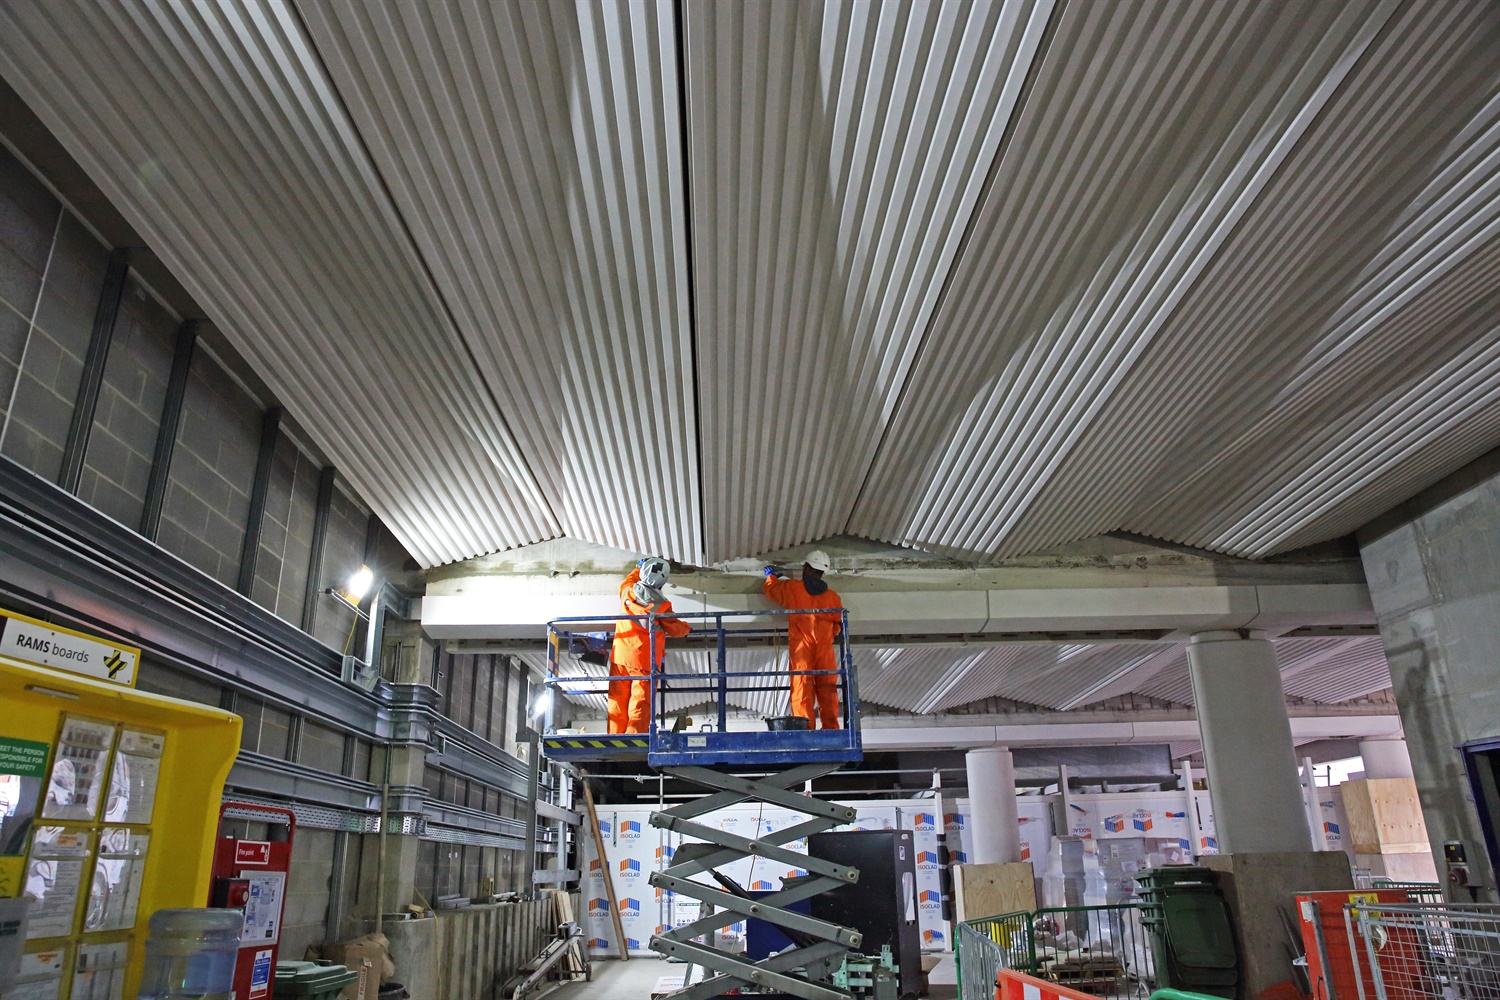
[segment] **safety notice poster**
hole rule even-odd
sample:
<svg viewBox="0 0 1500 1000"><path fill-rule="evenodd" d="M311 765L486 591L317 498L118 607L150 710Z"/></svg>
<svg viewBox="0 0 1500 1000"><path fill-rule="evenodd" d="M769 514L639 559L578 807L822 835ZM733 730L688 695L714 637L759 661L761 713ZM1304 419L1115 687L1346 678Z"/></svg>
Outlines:
<svg viewBox="0 0 1500 1000"><path fill-rule="evenodd" d="M97 816L108 759L114 739L115 727L109 724L68 716L64 721L52 769L42 813L44 819L91 821Z"/></svg>
<svg viewBox="0 0 1500 1000"><path fill-rule="evenodd" d="M252 943L274 944L278 941L285 873L281 872L263 872L245 876L249 882L249 894L245 909L245 919L241 939L242 947Z"/></svg>
<svg viewBox="0 0 1500 1000"><path fill-rule="evenodd" d="M0 735L0 899L17 897L20 893L30 830L34 821L50 755L50 746L46 743L13 738Z"/></svg>
<svg viewBox="0 0 1500 1000"><path fill-rule="evenodd" d="M133 824L146 824L152 822L161 758L166 738L161 734L125 728L121 733L111 768L110 792L105 821Z"/></svg>

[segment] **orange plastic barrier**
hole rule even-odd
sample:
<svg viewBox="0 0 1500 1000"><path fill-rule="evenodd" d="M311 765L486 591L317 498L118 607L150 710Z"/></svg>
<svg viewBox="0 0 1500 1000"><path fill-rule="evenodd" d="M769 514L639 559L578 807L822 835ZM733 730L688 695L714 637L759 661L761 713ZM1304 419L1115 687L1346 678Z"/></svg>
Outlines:
<svg viewBox="0 0 1500 1000"><path fill-rule="evenodd" d="M995 996L995 1000L1100 1000L1097 996L1068 988L1048 980L1041 979L1008 969L1002 969L999 974Z"/></svg>

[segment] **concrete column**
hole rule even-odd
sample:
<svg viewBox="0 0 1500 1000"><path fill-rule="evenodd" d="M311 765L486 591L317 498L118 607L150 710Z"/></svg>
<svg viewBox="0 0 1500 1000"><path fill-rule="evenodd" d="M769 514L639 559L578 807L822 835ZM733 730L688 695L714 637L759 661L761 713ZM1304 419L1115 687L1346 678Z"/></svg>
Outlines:
<svg viewBox="0 0 1500 1000"><path fill-rule="evenodd" d="M1233 631L1215 631L1194 636L1188 646L1189 665L1220 850L1224 853L1307 852L1311 845L1286 706L1273 644L1259 632L1248 639Z"/></svg>
<svg viewBox="0 0 1500 1000"><path fill-rule="evenodd" d="M978 864L1020 862L1019 818L1016 797L1015 771L1012 754L1007 748L991 747L970 750L965 754L971 815L972 837L966 839L971 862Z"/></svg>
<svg viewBox="0 0 1500 1000"><path fill-rule="evenodd" d="M1406 741L1401 739L1363 741L1359 744L1361 756L1364 762L1365 777L1371 779L1394 778L1413 778L1414 772Z"/></svg>

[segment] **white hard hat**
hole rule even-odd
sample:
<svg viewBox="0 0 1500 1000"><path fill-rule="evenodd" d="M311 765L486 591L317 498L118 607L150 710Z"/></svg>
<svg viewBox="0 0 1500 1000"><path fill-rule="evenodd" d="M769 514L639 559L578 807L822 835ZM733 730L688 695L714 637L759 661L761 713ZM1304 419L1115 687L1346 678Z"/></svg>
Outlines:
<svg viewBox="0 0 1500 1000"><path fill-rule="evenodd" d="M667 582L669 571L669 563L663 558L654 556L641 559L638 565L640 572L640 581L648 587L658 590Z"/></svg>
<svg viewBox="0 0 1500 1000"><path fill-rule="evenodd" d="M815 570L822 572L827 572L831 567L831 561L827 553L822 550L814 550L805 557L804 562Z"/></svg>

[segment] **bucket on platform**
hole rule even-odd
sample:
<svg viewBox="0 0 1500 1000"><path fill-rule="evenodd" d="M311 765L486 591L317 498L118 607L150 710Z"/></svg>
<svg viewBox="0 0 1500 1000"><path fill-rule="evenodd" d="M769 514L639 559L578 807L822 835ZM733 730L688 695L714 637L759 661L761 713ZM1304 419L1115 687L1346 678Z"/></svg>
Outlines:
<svg viewBox="0 0 1500 1000"><path fill-rule="evenodd" d="M195 908L158 910L150 919L143 974L138 1000L230 1000L233 988L233 980L244 917L242 911L231 909Z"/></svg>

